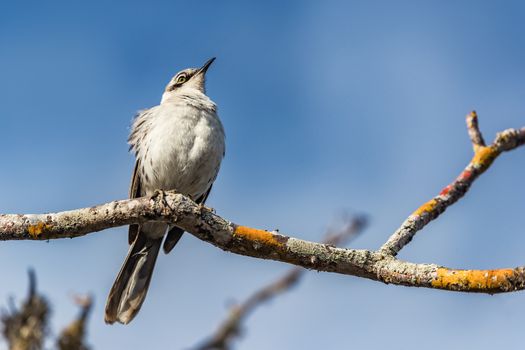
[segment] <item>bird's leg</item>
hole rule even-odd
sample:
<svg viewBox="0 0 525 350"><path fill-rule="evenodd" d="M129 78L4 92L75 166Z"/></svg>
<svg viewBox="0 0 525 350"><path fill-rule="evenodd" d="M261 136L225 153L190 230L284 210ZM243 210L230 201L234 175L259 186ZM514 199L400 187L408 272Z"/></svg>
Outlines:
<svg viewBox="0 0 525 350"><path fill-rule="evenodd" d="M150 195L150 199L153 200L157 200L160 196L160 201L162 201L163 203L165 196L165 191L164 191L160 189L156 189L153 193L153 194Z"/></svg>

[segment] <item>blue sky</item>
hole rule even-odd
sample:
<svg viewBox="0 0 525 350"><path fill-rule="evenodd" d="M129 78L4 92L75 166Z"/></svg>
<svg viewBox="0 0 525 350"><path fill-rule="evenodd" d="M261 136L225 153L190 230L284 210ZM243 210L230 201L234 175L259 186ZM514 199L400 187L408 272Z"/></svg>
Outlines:
<svg viewBox="0 0 525 350"><path fill-rule="evenodd" d="M199 65L212 56L218 57L208 75L208 94L217 103L227 134L227 154L209 202L222 216L241 224L280 231L303 239L320 240L328 225L343 211L366 213L371 217L370 228L350 245L356 248L377 249L413 210L436 193L459 174L472 155L463 117L476 108L486 140L492 140L498 130L525 126L524 2L454 1L427 2L347 1L184 2L180 1L78 2L0 2L0 123L2 158L0 212L13 213L60 211L125 198L133 162L125 143L134 112L158 104L164 86L179 69ZM289 266L225 253L186 234L170 256L160 256L148 297L138 318L129 326L106 326L103 322L104 301L127 251L127 230L122 227L76 239L45 242L3 242L0 246L0 299L5 304L9 295L25 296L28 266L36 269L41 290L54 302L53 326L58 330L77 314L70 297L75 292L93 292L97 301L89 326L90 342L96 349L189 348L212 332L225 315L230 301L243 299L257 287L280 276ZM310 272L296 290L259 309L248 321L239 349L318 349L368 348L417 349L509 347L521 343L524 301L523 293L491 296L463 294L392 286L347 276ZM524 265L523 233L525 149L503 155L475 184L468 195L418 235L399 257L416 262L431 262L456 268L491 268Z"/></svg>

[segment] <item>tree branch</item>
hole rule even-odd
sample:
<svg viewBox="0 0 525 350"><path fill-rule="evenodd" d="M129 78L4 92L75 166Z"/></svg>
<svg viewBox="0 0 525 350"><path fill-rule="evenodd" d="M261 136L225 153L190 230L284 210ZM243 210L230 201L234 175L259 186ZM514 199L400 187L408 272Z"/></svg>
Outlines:
<svg viewBox="0 0 525 350"><path fill-rule="evenodd" d="M13 306L9 312L3 312L1 321L3 325L3 336L7 341L11 350L35 350L42 349L47 331L50 309L48 301L41 295L37 291L35 274L33 270L29 270L29 288L28 296L19 309Z"/></svg>
<svg viewBox="0 0 525 350"><path fill-rule="evenodd" d="M44 348L44 344L46 339L50 333L48 329L50 310L50 304L44 296L37 292L36 283L36 276L34 270L29 270L29 290L27 298L19 309L12 305L9 311L3 311L1 319L3 331L2 333L8 344L10 350L36 350ZM92 306L92 297L77 297L76 302L81 307L81 311L77 319L64 329L57 340L57 349L62 350L88 350L89 348L85 345L86 321Z"/></svg>
<svg viewBox="0 0 525 350"><path fill-rule="evenodd" d="M60 350L90 350L86 343L85 337L86 339L87 320L93 305L93 298L88 295L83 296L75 296L75 303L80 307L80 311L78 317L70 323L67 327L63 329L57 341L57 348Z"/></svg>
<svg viewBox="0 0 525 350"><path fill-rule="evenodd" d="M231 348L231 344L235 337L239 335L241 331L241 324L252 311L257 307L271 299L295 287L306 270L300 267L294 267L277 280L265 286L258 290L250 296L242 303L231 308L229 315L220 325L216 332L207 340L196 348L196 350L226 350ZM354 217L350 222L346 223L342 229L335 233L329 233L323 244L332 245L340 245L348 241L360 233L366 225L366 219L363 217Z"/></svg>
<svg viewBox="0 0 525 350"><path fill-rule="evenodd" d="M415 234L433 220L440 216L447 208L463 197L476 179L490 167L493 162L502 152L512 150L525 143L525 127L519 130L511 129L506 130L498 134L494 142L486 147L478 127L476 112L473 112L467 116L468 131L473 144L474 156L462 173L450 184L443 189L439 194L421 206L408 217L380 249L384 254L395 256L406 245L411 241Z"/></svg>
<svg viewBox="0 0 525 350"><path fill-rule="evenodd" d="M479 147L484 147L485 143L478 125L478 121L477 112L473 111L467 115L466 120L467 127L469 136L471 140L473 147L475 153Z"/></svg>
<svg viewBox="0 0 525 350"><path fill-rule="evenodd" d="M161 221L175 224L200 239L232 253L284 262L320 271L333 272L367 278L373 280L400 285L470 292L495 293L525 289L525 267L493 270L455 270L433 264L416 264L399 260L394 257L412 238L417 232L463 196L475 179L484 172L503 151L508 151L525 144L525 128L504 130L490 146L479 147L472 160L458 178L438 195L415 211L392 236L379 251L344 249L303 240L232 223L217 215L210 209L197 204L181 194L159 191L153 196L127 200L116 201L98 206L51 214L0 215L0 240L13 240L18 239L45 240L54 238L75 237L108 228L150 221Z"/></svg>

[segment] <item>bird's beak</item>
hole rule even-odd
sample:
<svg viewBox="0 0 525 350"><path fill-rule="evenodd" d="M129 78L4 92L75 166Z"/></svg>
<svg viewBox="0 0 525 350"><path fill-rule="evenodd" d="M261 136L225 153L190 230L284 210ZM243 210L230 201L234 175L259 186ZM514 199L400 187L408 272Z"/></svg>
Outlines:
<svg viewBox="0 0 525 350"><path fill-rule="evenodd" d="M214 61L216 58L214 57L205 62L205 64L199 69L198 74L203 74L203 76Z"/></svg>

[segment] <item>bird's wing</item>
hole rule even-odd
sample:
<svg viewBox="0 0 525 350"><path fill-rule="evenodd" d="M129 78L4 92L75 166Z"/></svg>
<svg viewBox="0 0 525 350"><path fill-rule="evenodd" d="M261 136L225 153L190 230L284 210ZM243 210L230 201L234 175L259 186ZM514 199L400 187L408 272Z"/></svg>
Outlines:
<svg viewBox="0 0 525 350"><path fill-rule="evenodd" d="M212 189L213 185L213 183L212 183L207 191L200 197L196 200L196 203L199 204L204 204L206 201Z"/></svg>
<svg viewBox="0 0 525 350"><path fill-rule="evenodd" d="M137 159L133 172L129 193L129 198L135 198L140 197L141 191L141 183L139 173L139 169L140 165ZM139 224L134 224L129 226L128 241L130 245L134 242L139 231Z"/></svg>
<svg viewBox="0 0 525 350"><path fill-rule="evenodd" d="M163 249L165 254L167 254L173 249L180 239L184 232L184 230L176 226L174 226L169 230L163 245ZM199 204L204 204L210 193L213 185L211 185L207 191L195 201Z"/></svg>

